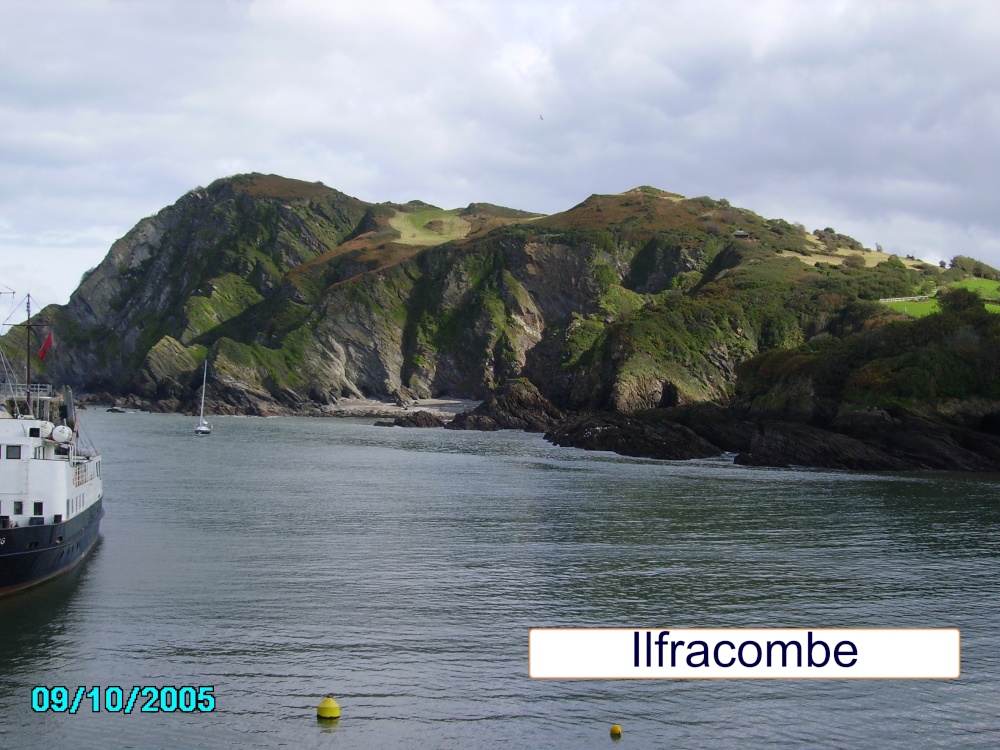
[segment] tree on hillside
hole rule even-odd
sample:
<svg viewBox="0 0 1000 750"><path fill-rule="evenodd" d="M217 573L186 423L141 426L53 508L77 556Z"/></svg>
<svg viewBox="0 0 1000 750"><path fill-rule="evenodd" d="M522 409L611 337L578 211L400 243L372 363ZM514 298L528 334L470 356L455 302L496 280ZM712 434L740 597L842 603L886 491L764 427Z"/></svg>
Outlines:
<svg viewBox="0 0 1000 750"><path fill-rule="evenodd" d="M985 303L980 293L976 291L960 287L942 290L937 297L942 310L949 313L958 313L979 308L985 310Z"/></svg>

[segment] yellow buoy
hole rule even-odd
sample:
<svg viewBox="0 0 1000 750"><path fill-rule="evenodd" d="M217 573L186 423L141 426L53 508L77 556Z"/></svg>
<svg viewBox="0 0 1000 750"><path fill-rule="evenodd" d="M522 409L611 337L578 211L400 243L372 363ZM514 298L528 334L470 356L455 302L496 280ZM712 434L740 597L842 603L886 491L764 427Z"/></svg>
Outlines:
<svg viewBox="0 0 1000 750"><path fill-rule="evenodd" d="M317 718L322 719L340 719L341 711L339 704L334 699L332 695L328 695L320 702L317 708Z"/></svg>
<svg viewBox="0 0 1000 750"><path fill-rule="evenodd" d="M610 734L612 738L620 738L622 734L622 727L618 724L613 724L610 729Z"/></svg>

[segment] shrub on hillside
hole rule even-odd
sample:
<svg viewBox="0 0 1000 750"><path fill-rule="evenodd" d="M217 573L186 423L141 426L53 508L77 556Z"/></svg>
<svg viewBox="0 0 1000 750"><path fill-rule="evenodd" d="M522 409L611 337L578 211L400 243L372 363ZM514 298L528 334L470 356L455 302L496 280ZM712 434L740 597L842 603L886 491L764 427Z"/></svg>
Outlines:
<svg viewBox="0 0 1000 750"><path fill-rule="evenodd" d="M943 311L951 313L958 313L979 308L985 310L985 303L979 292L961 287L956 287L943 290L936 296Z"/></svg>

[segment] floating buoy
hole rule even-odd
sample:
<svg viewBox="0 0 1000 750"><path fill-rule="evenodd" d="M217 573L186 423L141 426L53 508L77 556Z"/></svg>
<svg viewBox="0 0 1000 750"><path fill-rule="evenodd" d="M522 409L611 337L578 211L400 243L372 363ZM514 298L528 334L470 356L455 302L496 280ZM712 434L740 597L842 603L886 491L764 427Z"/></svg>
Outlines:
<svg viewBox="0 0 1000 750"><path fill-rule="evenodd" d="M341 711L339 704L334 699L332 695L327 695L319 704L317 708L317 719L327 719L331 720L340 719Z"/></svg>
<svg viewBox="0 0 1000 750"><path fill-rule="evenodd" d="M617 739L621 737L622 733L622 727L618 724L613 724L610 729L610 734L612 738Z"/></svg>

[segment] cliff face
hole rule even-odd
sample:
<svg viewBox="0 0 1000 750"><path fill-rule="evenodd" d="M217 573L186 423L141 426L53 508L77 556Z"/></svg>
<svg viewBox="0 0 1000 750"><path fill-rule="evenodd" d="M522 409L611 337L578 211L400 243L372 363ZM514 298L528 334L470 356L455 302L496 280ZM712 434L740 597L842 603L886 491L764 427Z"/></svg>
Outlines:
<svg viewBox="0 0 1000 750"><path fill-rule="evenodd" d="M447 211L416 201L406 204L368 204L322 185L263 175L241 175L192 191L173 205L138 223L85 278L66 307L46 311L60 344L45 362L47 378L85 390L130 394L171 409L194 402L202 361L209 359L209 399L216 410L249 413L310 412L348 396L419 398L444 395L484 398L501 382L524 375L559 408L634 411L730 398L739 364L758 353L792 346L847 323L843 311L860 298L902 296L937 280L937 268L862 255L851 239L829 232L817 235L708 198L689 199L649 188L591 198L563 213L544 217L482 203ZM862 261L844 263L848 251Z"/></svg>
<svg viewBox="0 0 1000 750"><path fill-rule="evenodd" d="M460 249L452 245L429 249L403 264L329 287L318 305L303 352L316 387L327 389L329 396L354 394L425 398L442 395L484 397L494 384L521 371L527 356L550 326L592 306L595 289L593 274L579 248L552 241L537 241L520 231L496 231L487 238L468 242Z"/></svg>
<svg viewBox="0 0 1000 750"><path fill-rule="evenodd" d="M175 204L142 221L114 244L100 265L87 274L65 308L53 316L61 347L47 369L50 378L85 388L137 392L149 398L178 395L222 327L237 325L241 317L269 302L295 301L296 290L283 287L289 272L341 242L363 220L367 204L320 185L257 175L220 181L188 193Z"/></svg>

